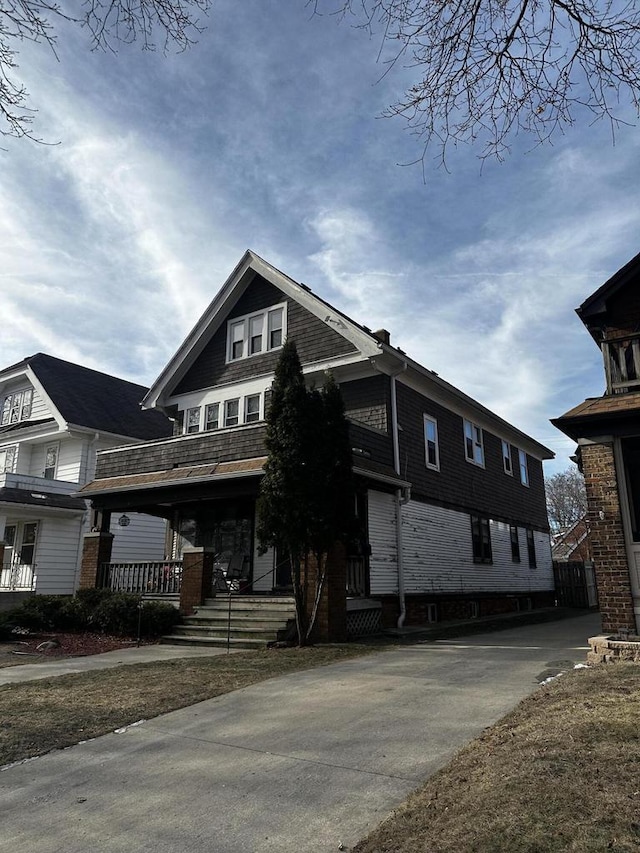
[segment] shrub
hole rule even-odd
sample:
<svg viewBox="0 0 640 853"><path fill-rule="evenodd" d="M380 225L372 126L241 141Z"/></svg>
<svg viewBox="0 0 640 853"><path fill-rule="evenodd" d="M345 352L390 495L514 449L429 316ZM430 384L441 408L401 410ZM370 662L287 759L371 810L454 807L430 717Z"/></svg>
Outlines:
<svg viewBox="0 0 640 853"><path fill-rule="evenodd" d="M51 630L60 629L65 621L63 610L66 603L71 600L69 596L37 595L25 600L19 607L8 612L12 624L32 630Z"/></svg>
<svg viewBox="0 0 640 853"><path fill-rule="evenodd" d="M101 601L93 611L90 618L90 624L103 632L123 636L137 636L138 627L140 596L129 593L119 592L113 592Z"/></svg>
<svg viewBox="0 0 640 853"><path fill-rule="evenodd" d="M143 603L141 625L142 635L146 637L157 637L170 632L174 626L182 621L179 611L175 607L170 604L156 601L148 601Z"/></svg>

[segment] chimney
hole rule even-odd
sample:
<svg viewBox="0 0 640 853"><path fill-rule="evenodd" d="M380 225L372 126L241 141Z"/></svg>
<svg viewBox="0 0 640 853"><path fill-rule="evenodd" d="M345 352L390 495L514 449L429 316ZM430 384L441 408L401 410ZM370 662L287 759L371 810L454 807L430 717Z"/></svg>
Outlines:
<svg viewBox="0 0 640 853"><path fill-rule="evenodd" d="M373 336L386 345L390 345L390 332L385 329L380 329L373 332Z"/></svg>

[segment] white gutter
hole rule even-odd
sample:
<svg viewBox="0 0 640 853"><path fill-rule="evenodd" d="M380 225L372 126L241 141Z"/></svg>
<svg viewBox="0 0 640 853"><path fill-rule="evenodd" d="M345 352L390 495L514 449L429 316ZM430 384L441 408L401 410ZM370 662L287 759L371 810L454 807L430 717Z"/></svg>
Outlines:
<svg viewBox="0 0 640 853"><path fill-rule="evenodd" d="M406 606L404 576L402 526L402 505L409 500L409 489L405 490L405 495L399 487L395 492L396 526L397 565L398 577L398 590L400 613L397 622L397 627L402 628L406 618ZM397 372L390 376L391 410L394 468L396 473L400 478L400 463L399 438L397 412L396 375L407 370L408 366L406 360Z"/></svg>

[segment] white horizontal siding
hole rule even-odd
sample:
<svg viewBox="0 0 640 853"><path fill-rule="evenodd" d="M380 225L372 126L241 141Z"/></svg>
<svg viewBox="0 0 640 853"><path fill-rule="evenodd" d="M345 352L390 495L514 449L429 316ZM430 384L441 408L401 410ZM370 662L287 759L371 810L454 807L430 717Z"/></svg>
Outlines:
<svg viewBox="0 0 640 853"><path fill-rule="evenodd" d="M35 554L35 573L37 577L36 592L40 594L74 594L76 583L80 552L81 517L71 518L44 518L39 521Z"/></svg>
<svg viewBox="0 0 640 853"><path fill-rule="evenodd" d="M54 412L45 401L37 389L34 389L33 393L31 414L29 420L33 421L36 420L40 420L54 417Z"/></svg>
<svg viewBox="0 0 640 853"><path fill-rule="evenodd" d="M257 543L255 546L253 562L253 583L252 588L254 592L271 592L275 584L274 551L271 547L262 555L258 554Z"/></svg>
<svg viewBox="0 0 640 853"><path fill-rule="evenodd" d="M397 561L397 547L395 505L395 495L372 491L368 492L368 520L369 542L371 547L370 564L370 591L372 595L397 594L398 590Z"/></svg>
<svg viewBox="0 0 640 853"><path fill-rule="evenodd" d="M519 528L521 563L512 561L509 525L498 521L490 520L490 526L493 562L489 564L473 562L470 518L468 514L412 501L402 507L405 587L407 593L445 593L458 594L488 592L524 592L553 589L553 577L547 535L535 532L538 566L534 569L529 568L525 529Z"/></svg>
<svg viewBox="0 0 640 853"><path fill-rule="evenodd" d="M117 523L122 513L112 515L110 530L114 535L111 560L115 562L126 562L163 560L165 556L165 543L166 523L165 519L138 513L126 513L131 523L124 528Z"/></svg>

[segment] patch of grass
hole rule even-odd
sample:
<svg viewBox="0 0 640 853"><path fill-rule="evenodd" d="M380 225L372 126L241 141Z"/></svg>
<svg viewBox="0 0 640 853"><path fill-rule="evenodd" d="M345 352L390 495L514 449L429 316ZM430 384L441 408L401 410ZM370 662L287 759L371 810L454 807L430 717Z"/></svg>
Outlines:
<svg viewBox="0 0 640 853"><path fill-rule="evenodd" d="M640 666L617 664L569 673L523 701L515 710L460 752L449 765L435 775L382 825L354 848L354 853L557 853L564 850L579 853L622 853L640 850Z"/></svg>
<svg viewBox="0 0 640 853"><path fill-rule="evenodd" d="M170 661L121 666L117 668L70 675L0 687L0 765L35 756L104 734L141 719L148 719L279 675L329 664L379 650L369 646L350 644L345 646L330 646L252 651L208 658L187 658Z"/></svg>

